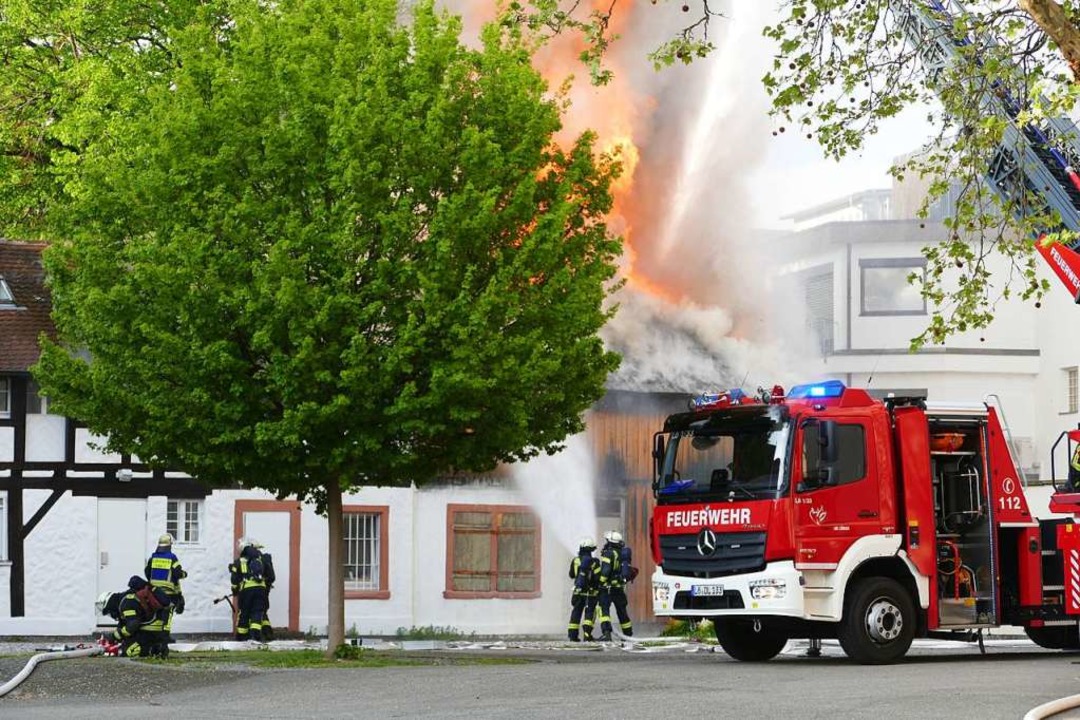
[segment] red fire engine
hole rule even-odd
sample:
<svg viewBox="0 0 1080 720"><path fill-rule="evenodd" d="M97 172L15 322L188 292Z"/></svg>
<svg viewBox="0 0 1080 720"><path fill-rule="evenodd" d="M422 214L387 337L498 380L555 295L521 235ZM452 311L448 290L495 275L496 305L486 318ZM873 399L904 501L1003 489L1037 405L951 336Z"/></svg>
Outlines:
<svg viewBox="0 0 1080 720"><path fill-rule="evenodd" d="M657 616L713 620L720 646L736 660L766 661L779 653L790 638L837 638L846 654L860 663L875 664L900 660L916 636L980 640L982 629L1005 625L1023 626L1033 641L1046 648L1080 649L1080 526L1061 519L1039 520L1031 515L998 412L991 406L928 406L923 398L889 398L883 401L834 380L751 396L736 390L696 398L690 411L670 416L654 439L656 509L650 525L652 550L657 569L653 577L653 610ZM1055 512L1073 513L1080 509L1080 496L1062 485L1050 505ZM1066 434L1071 452L1080 430Z"/></svg>

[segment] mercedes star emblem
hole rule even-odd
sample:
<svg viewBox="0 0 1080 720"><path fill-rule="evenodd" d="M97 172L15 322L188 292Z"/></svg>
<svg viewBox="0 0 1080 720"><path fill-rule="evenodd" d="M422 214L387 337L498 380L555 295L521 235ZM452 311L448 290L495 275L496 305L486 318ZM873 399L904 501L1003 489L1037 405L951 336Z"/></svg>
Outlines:
<svg viewBox="0 0 1080 720"><path fill-rule="evenodd" d="M698 533L696 546L698 552L701 556L708 557L713 555L717 546L717 540L715 532L708 528L705 528Z"/></svg>

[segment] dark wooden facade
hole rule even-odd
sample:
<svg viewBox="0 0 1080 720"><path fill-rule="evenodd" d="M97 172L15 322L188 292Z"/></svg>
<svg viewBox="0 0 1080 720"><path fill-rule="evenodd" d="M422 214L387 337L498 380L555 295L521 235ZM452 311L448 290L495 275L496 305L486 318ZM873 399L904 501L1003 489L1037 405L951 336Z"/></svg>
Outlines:
<svg viewBox="0 0 1080 720"><path fill-rule="evenodd" d="M654 434L660 430L667 415L686 409L687 394L651 393L611 390L587 415L588 434L599 469L599 494L614 494L621 500L624 537L633 552L634 564L640 571L638 578L628 589L631 617L636 620L654 621L651 600L651 576L655 568L649 542L649 521L655 504L652 492L653 464L651 453Z"/></svg>

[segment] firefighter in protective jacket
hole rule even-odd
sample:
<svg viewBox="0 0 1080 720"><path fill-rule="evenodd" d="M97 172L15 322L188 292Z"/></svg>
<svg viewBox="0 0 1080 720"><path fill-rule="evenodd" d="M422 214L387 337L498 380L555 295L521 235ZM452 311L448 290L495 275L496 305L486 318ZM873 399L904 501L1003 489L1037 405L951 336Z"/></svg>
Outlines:
<svg viewBox="0 0 1080 720"><path fill-rule="evenodd" d="M168 657L168 639L161 610L167 610L172 599L161 590L153 588L145 582L137 583L142 579L134 576L129 583L129 592L123 595L113 616L118 619L118 625L111 635L113 640L120 643L119 654L130 657L155 656Z"/></svg>
<svg viewBox="0 0 1080 720"><path fill-rule="evenodd" d="M631 565L630 549L626 546L620 533L612 531L605 534L605 544L600 553L600 587L598 604L602 635L601 639L607 641L611 640L612 626L609 613L611 605L614 605L620 624L622 635L633 636L632 624L627 607L628 603L624 586L633 579L633 569Z"/></svg>
<svg viewBox="0 0 1080 720"><path fill-rule="evenodd" d="M599 574L599 561L592 555L596 548L596 542L590 538L584 538L580 541L578 555L570 562L569 577L575 582L571 600L572 608L568 628L568 639L574 642L580 642L579 632L583 631L586 640L594 640L592 634L598 594Z"/></svg>
<svg viewBox="0 0 1080 720"><path fill-rule="evenodd" d="M178 558L172 551L173 539L170 534L166 533L159 537L157 548L147 561L145 568L145 577L152 588L161 590L171 599L168 608L163 610L164 629L167 634L171 631L173 614L183 614L185 603L179 582L188 575L183 569Z"/></svg>
<svg viewBox="0 0 1080 720"><path fill-rule="evenodd" d="M240 641L249 640L261 641L263 636L262 629L266 619L267 603L267 591L261 554L252 540L241 539L238 543L239 555L229 567L233 594L237 596L238 617L235 638Z"/></svg>
<svg viewBox="0 0 1080 720"><path fill-rule="evenodd" d="M255 547L259 551L261 560L263 565L263 576L266 586L266 611L262 625L261 632L263 642L273 639L273 629L269 617L269 597L276 581L276 573L274 569L272 557L270 553L265 552L263 544L256 542Z"/></svg>

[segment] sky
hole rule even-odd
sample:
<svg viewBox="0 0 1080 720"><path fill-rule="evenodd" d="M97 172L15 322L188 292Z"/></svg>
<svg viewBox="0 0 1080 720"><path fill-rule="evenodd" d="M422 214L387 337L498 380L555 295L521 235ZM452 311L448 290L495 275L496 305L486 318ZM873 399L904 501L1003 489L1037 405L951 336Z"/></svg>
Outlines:
<svg viewBox="0 0 1080 720"><path fill-rule="evenodd" d="M925 119L926 109L911 109L884 123L879 133L868 138L862 150L839 161L825 158L821 147L803 134L788 131L775 137L771 134L783 123L768 117L769 99L759 79L771 68L775 47L772 40L761 37L760 30L764 24L775 22L776 12L764 1L758 9L746 10L747 3L732 3L728 8L728 17L719 21L728 25L719 39L722 64L732 69L715 74L715 81L737 89L738 97L732 112L748 114L760 120L753 123L754 143L762 143L764 150L748 173L746 181L753 205L753 224L757 227L786 227L790 225L782 216L855 192L892 186L888 170L896 157L919 148L934 132Z"/></svg>
<svg viewBox="0 0 1080 720"><path fill-rule="evenodd" d="M825 158L821 148L814 141L787 133L777 137L771 137L772 124L766 116L763 121L770 135L766 153L760 164L751 170L747 182L753 205L753 225L764 228L785 228L791 223L782 216L859 191L890 187L893 182L887 171L896 157L917 149L930 137L932 131L919 112L913 111L888 121L878 134L870 137L862 150L839 161Z"/></svg>

